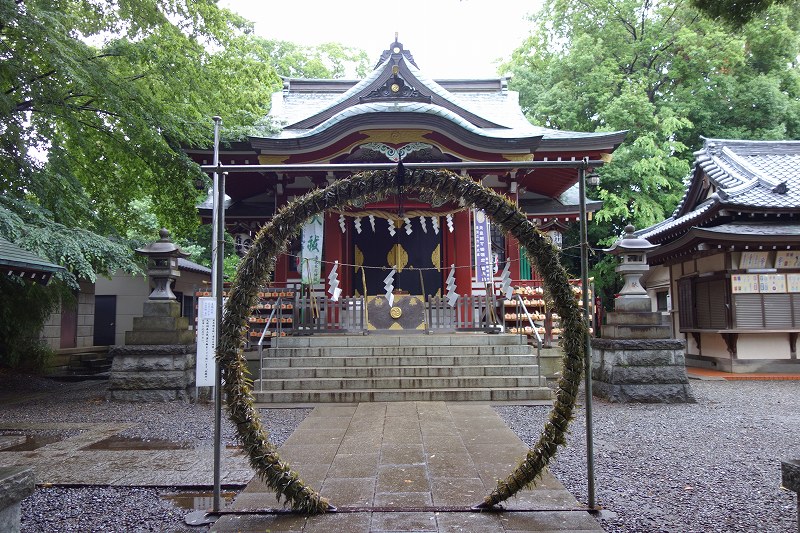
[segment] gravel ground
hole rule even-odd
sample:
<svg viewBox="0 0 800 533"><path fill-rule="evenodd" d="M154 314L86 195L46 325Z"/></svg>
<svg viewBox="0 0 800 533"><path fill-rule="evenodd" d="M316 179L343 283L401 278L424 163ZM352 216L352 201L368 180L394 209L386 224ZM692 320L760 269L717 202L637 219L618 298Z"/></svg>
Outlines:
<svg viewBox="0 0 800 533"><path fill-rule="evenodd" d="M608 532L796 532L795 495L780 488L780 459L800 458L800 409L796 408L800 384L796 381L692 381L696 404L679 405L618 405L595 399L593 406L596 491L598 505L611 512L601 521ZM124 431L130 437L164 439L185 443L210 444L213 411L210 405L177 403L129 404L105 402L105 382L74 384L55 383L37 378L16 379L0 372L0 390L31 393L56 392L51 396L2 406L0 422L69 422L100 421L141 422L137 427ZM22 503L22 531L205 531L182 524L187 512L162 498L177 491L161 489L92 487L85 488L42 487ZM584 410L579 407L567 447L561 450L551 470L580 501L587 503ZM549 412L548 407L502 406L496 410L525 443L534 443ZM265 426L272 429L271 439L279 446L308 414L308 409L262 410ZM234 443L233 428L223 419L224 443Z"/></svg>
<svg viewBox="0 0 800 533"><path fill-rule="evenodd" d="M597 399L593 402L593 424L596 503L610 512L601 520L605 530L611 532L796 532L796 495L781 488L780 460L800 458L800 410L798 406L799 381L695 381L691 383L697 404L613 404ZM587 503L585 409L579 408L566 447L561 450L551 468L552 473L583 503ZM524 442L531 444L538 437L549 409L540 407L505 406L494 408Z"/></svg>

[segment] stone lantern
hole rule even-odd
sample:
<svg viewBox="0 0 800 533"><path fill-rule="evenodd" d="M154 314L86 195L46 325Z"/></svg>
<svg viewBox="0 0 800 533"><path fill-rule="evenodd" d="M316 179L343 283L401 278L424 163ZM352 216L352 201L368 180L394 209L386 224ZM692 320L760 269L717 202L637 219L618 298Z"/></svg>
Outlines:
<svg viewBox="0 0 800 533"><path fill-rule="evenodd" d="M161 229L159 240L137 250L138 254L146 256L148 260L147 272L155 287L143 305L143 315L133 318L133 329L125 332L125 344L111 348L112 365L107 397L112 400L132 402L186 400L191 398L195 380L195 333L189 329L188 317L181 316L181 306L171 288L172 282L179 277L178 259L189 255L172 242L166 229Z"/></svg>
<svg viewBox="0 0 800 533"><path fill-rule="evenodd" d="M651 311L651 301L640 282L641 276L649 270L646 260L647 253L657 247L645 239L634 236L634 226L628 224L623 238L604 251L621 258L621 262L616 269L624 278L625 283L614 303L615 310L606 314L606 323L602 328L603 337L592 339L592 377L594 394L613 402L677 403L694 401L685 368L685 340L671 338L671 326L663 322L661 313Z"/></svg>
<svg viewBox="0 0 800 533"><path fill-rule="evenodd" d="M651 310L651 303L646 291L642 286L640 280L642 275L646 273L649 269L646 258L648 252L658 247L645 239L634 236L634 226L628 225L625 229L625 235L610 248L603 251L621 258L621 263L614 269L623 276L624 285L615 301L615 310L622 311L647 312Z"/></svg>
<svg viewBox="0 0 800 533"><path fill-rule="evenodd" d="M142 248L136 249L137 253L147 257L148 261L147 275L152 279L155 287L148 298L153 301L177 300L171 289L172 282L180 275L178 264L178 258L184 258L190 256L171 241L169 231L163 227L159 233L161 239Z"/></svg>

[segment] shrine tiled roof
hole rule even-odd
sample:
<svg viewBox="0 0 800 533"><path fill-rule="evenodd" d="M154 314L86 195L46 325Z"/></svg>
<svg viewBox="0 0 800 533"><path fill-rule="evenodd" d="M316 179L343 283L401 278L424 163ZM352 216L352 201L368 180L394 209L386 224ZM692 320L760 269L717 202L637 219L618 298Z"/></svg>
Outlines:
<svg viewBox="0 0 800 533"><path fill-rule="evenodd" d="M368 76L361 80L318 80L286 79L284 85L284 90L273 95L270 119L283 128L280 133L255 140L254 146L262 147L267 139L306 139L319 134L353 117L385 112L395 112L437 116L480 136L504 139L525 139L538 138L558 151L571 141L581 139L600 149L613 150L624 138L626 132L606 132L590 133L555 130L533 125L527 119L521 109L517 92L508 90L506 78L466 80L432 80L419 69L399 43L393 43L392 47L397 53L384 52L382 60ZM389 91L381 94L380 90L391 85L393 78L412 90L410 96L399 98Z"/></svg>
<svg viewBox="0 0 800 533"><path fill-rule="evenodd" d="M636 232L643 238L659 240L681 228L687 229L713 212L724 210L740 212L777 212L800 213L800 173L795 169L800 168L800 141L757 141L705 139L703 148L695 153L695 170L687 182L684 196L672 216L660 223Z"/></svg>
<svg viewBox="0 0 800 533"><path fill-rule="evenodd" d="M782 223L778 224L769 222L754 223L742 222L733 222L711 227L703 228L703 231L717 233L721 235L749 235L755 238L780 237L800 237L800 223Z"/></svg>

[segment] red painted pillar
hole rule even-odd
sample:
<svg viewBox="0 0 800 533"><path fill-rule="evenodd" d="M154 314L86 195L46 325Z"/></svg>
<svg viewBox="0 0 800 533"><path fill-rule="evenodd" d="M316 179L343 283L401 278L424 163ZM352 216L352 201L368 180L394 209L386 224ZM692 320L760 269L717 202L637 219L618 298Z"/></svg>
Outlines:
<svg viewBox="0 0 800 533"><path fill-rule="evenodd" d="M281 254L277 259L275 267L274 276L275 284L278 286L284 287L287 280L288 274L288 265L289 259L286 254Z"/></svg>
<svg viewBox="0 0 800 533"><path fill-rule="evenodd" d="M462 295L472 295L472 269L471 244L472 240L469 210L465 209L453 215L454 235L454 258L453 262L456 266L455 279L458 293ZM444 231L448 231L446 223L442 225Z"/></svg>
<svg viewBox="0 0 800 533"><path fill-rule="evenodd" d="M519 243L515 238L510 235L506 235L506 257L510 262L510 268L511 278L515 280L520 279L520 250ZM501 265L502 268L505 265Z"/></svg>

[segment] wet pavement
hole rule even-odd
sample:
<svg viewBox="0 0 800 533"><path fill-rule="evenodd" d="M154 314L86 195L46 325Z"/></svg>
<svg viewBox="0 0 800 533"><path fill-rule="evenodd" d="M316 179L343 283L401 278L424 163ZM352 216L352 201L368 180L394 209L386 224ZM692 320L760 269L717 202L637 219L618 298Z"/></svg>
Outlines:
<svg viewBox="0 0 800 533"><path fill-rule="evenodd" d="M505 511L480 513L471 511L495 486L497 478L505 477L525 456L527 448L488 405L435 402L399 402L395 403L361 403L354 406L317 406L280 449L281 458L288 461L304 480L339 508L338 513L310 517L275 513L283 507L263 482L254 479L227 507L211 531L226 532L301 531L305 532L464 531L488 532L556 531L603 531L599 524L552 475L546 473L534 489L521 492L518 496L504 503Z"/></svg>
<svg viewBox="0 0 800 533"><path fill-rule="evenodd" d="M150 487L196 487L213 485L213 446L192 447L188 445L122 438L117 434L134 425L121 423L24 423L0 422L0 433L20 433L0 436L0 466L28 466L34 468L37 485L100 485ZM246 458L238 448L223 448L222 453L222 481L223 486L242 487L253 477ZM59 432L66 434L65 438L52 437Z"/></svg>

